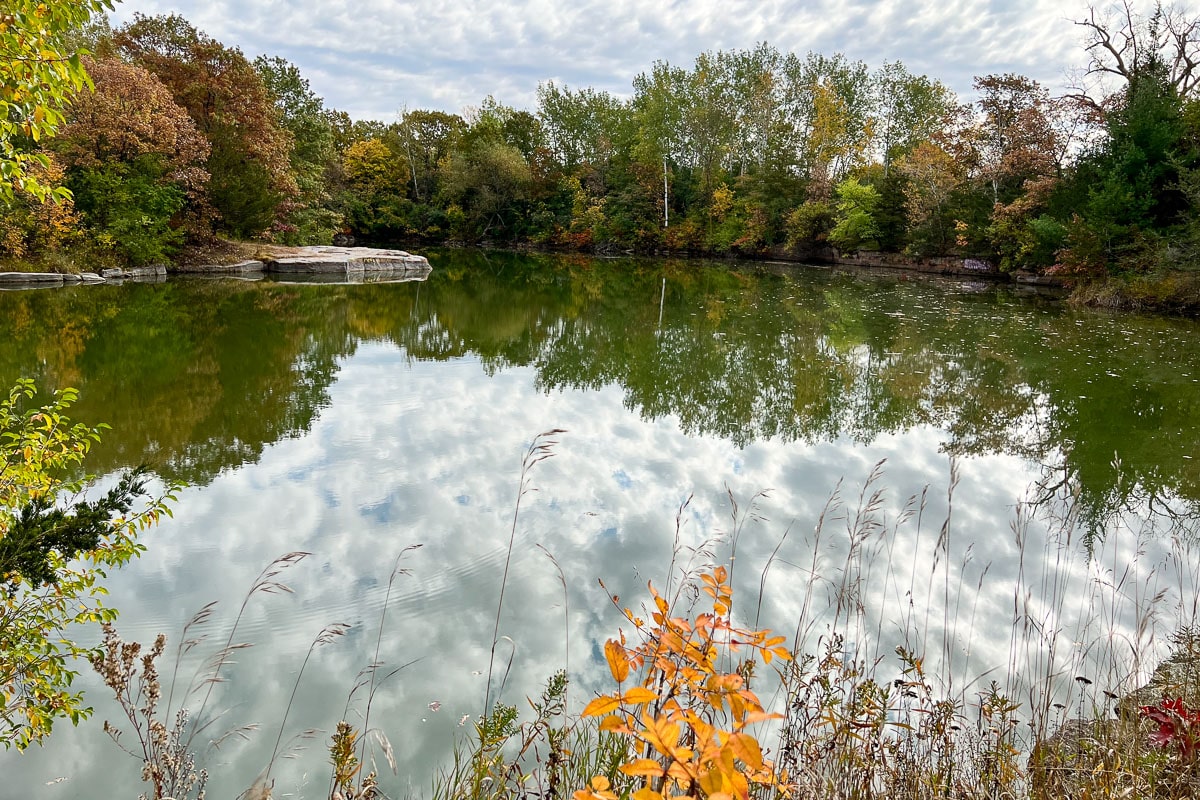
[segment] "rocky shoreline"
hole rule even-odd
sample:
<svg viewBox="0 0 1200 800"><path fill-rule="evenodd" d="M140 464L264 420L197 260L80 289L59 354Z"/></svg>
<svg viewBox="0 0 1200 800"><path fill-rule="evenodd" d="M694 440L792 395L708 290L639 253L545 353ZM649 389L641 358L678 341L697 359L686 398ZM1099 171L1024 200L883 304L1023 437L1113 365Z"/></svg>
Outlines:
<svg viewBox="0 0 1200 800"><path fill-rule="evenodd" d="M425 280L433 269L425 257L398 250L363 247L344 247L322 246L297 247L263 246L252 258L233 263L181 267L173 269L172 273L254 275L259 274L282 275L297 279L316 279L322 282L344 282L351 283ZM126 269L106 269L96 273L73 274L29 272L0 272L0 289L37 288L126 281L157 282L167 279L167 267L160 265Z"/></svg>

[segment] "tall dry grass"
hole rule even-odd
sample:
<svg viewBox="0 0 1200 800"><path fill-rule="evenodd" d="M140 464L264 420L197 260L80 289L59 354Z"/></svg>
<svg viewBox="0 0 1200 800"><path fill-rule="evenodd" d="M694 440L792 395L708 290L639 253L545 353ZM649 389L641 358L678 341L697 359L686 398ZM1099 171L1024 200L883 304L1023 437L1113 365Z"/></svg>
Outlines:
<svg viewBox="0 0 1200 800"><path fill-rule="evenodd" d="M568 672L555 673L525 720L492 679L503 594L498 601L486 695L472 734L461 741L427 793L434 800L498 800L540 798L647 800L652 797L922 800L926 798L1180 798L1200 796L1200 549L1181 527L1131 509L1114 511L1098 531L1081 523L1070 491L1016 504L1008 531L979 531L956 515L957 470L952 467L943 502L928 488L896 504L889 501L882 462L848 499L840 486L806 532L800 522L787 527L762 564L751 564L737 551L748 521L761 521L758 495L742 510L732 497L729 533L687 546L679 509L670 563L641 610L617 608L613 620L614 647L606 647L617 690L584 716L568 703ZM375 770L362 774L374 748L391 748L368 722L380 664L371 664L350 693L369 687L362 729L340 720L328 744L333 800L386 797ZM203 717L212 683L204 678L187 691L203 698L194 724L185 713L174 722L172 768L197 775L190 743L212 723ZM783 657L763 657L776 637L757 628L765 605L778 606L781 593L794 612ZM537 437L523 460L512 531L536 464L552 454L553 439ZM120 697L135 676L117 643L101 667ZM980 560L983 536L1006 552L1006 571ZM234 645L233 633L209 665L214 682ZM802 537L804 562L784 559L783 542ZM677 731L680 750L659 747L664 729ZM250 796L271 797L273 786L260 778ZM272 762L281 749L287 716L284 709ZM568 579L548 552L565 592ZM146 717L135 701L131 721ZM333 642L333 631L309 650ZM387 634L381 617L376 641Z"/></svg>

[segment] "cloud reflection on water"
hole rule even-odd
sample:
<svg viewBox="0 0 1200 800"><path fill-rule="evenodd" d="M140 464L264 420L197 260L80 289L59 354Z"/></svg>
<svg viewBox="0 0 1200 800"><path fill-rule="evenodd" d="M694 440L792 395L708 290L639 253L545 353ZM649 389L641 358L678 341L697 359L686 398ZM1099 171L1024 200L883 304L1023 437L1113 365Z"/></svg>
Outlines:
<svg viewBox="0 0 1200 800"><path fill-rule="evenodd" d="M323 625L340 620L354 626L344 640L322 649L309 665L288 729L322 728L298 759L277 767L277 792L319 798L326 790L324 745L360 669L370 661L392 560L408 544L424 545L405 560L413 575L397 579L380 658L392 666L418 659L379 690L371 720L389 736L400 760L400 777L384 780L392 797L427 790L433 766L445 763L463 716L479 713L521 453L535 434L553 426L567 429L553 459L536 466L522 512L500 630L513 641L512 668L503 696L520 707L567 658L562 589L553 565L533 544L544 544L566 575L573 698L604 688L607 674L597 653L620 623L597 579L626 603L641 602L647 580L664 583L677 509L691 495L682 529L691 546L732 529L727 489L744 508L760 490L772 490L754 503L766 520L747 524L737 544L742 613L749 616L762 566L789 525L792 532L767 577L762 620L790 634L800 612L817 516L842 477L846 502L852 502L875 463L886 457L886 506L892 519L906 498L932 483L922 526L906 525L864 589L863 604L890 642L910 600L895 584L877 577L883 569L925 591L930 547L944 516L949 467L938 431L922 427L880 436L871 444L755 442L742 449L719 437L686 435L671 415L647 421L629 413L620 389L538 392L532 368L512 368L487 376L476 359L416 363L391 344L364 344L342 363L328 402L306 435L268 445L258 462L220 473L209 486L184 492L175 516L149 537L147 555L112 579L112 602L123 611L119 629L126 638L148 640L161 629L174 638L191 613L215 597L229 615L260 569L275 556L299 548L314 554L284 576L296 595L254 599L237 637L257 644L243 653L216 694L215 708L230 709L222 724L263 723L251 742L228 744L206 760L213 774L211 796L235 796L264 764L304 651ZM1017 457L994 455L963 460L955 500L950 581L957 583L968 536L972 553L958 626L973 618L971 663L963 674L1006 666L1016 565L1010 525L1012 506L1034 477L1028 464ZM2 756L8 784L40 797L111 797L135 793L139 769L99 732L99 720L115 713L87 679L98 717L78 729L57 731L48 746L20 757ZM845 556L844 522L830 519L820 543L818 580L832 583ZM1086 577L1085 559L1077 550L1066 556L1077 579ZM930 617L940 625L940 573ZM990 569L976 600L974 586L984 564ZM924 615L923 597L914 597L916 615Z"/></svg>
<svg viewBox="0 0 1200 800"><path fill-rule="evenodd" d="M161 630L174 638L193 611L215 598L229 616L264 564L297 548L314 554L286 575L295 596L254 598L237 638L253 642L215 694L226 724L263 723L259 735L204 757L214 774L212 796L235 796L263 766L305 650L324 625L343 621L355 627L311 662L287 727L326 730L277 770L279 791L312 798L325 793L324 744L360 669L370 661L393 558L416 542L389 606L381 658L392 666L418 659L380 690L372 720L393 740L402 775L384 782L392 796L427 790L431 769L445 761L462 717L479 713L521 456L538 431L566 428L555 458L537 466L523 508L501 624L500 661L514 660L503 696L518 705L569 659L575 701L606 685L599 649L621 622L598 578L626 604L642 602L647 580L666 581L677 510L688 500L681 540L690 547L733 530L729 492L745 514L752 501L765 520L747 522L737 544L738 613L751 616L763 565L786 532L762 599L762 623L793 632L811 585L822 612L847 566L846 520L834 513L817 541L813 528L836 487L851 510L874 464L886 457L884 507L890 520L928 485L922 517L869 540L850 567L863 611L845 646L886 658L880 673L891 676L891 649L914 625L932 665L941 653L942 596L952 598L955 676L1008 675L1019 561L1011 525L1017 500L1067 443L1099 509L1120 499L1105 467L1115 444L1154 491L1195 496L1197 481L1175 459L1194 446L1192 329L1186 322L1073 316L1000 296L802 272L783 275L683 264L487 256L445 258L424 287L288 287L187 282L0 298L0 376L14 370L82 389L79 417L114 422L111 448L92 454L113 467L160 451L170 467L200 484L182 494L175 518L147 537L148 553L110 581L124 637L148 641ZM1060 545L1039 522L1029 532L1024 585L1036 587L1057 563L1071 582L1056 605L1030 597L1030 616L1064 636L1058 664L1069 676L1081 642L1103 640L1109 624L1091 589L1120 578L1136 546L1146 551L1119 593L1144 604L1164 585L1168 542L1116 531L1089 562L1079 541ZM98 719L56 732L45 749L0 756L0 769L23 794L61 798L134 795L140 770L100 734L99 720L114 714L88 677ZM947 449L962 453L948 556L935 552L950 473ZM567 581L566 598L555 567L535 544L552 552ZM656 327L662 285L667 285L663 329ZM829 617L812 615L812 635L824 633ZM1074 617L1096 626L1076 637ZM214 624L214 649L228 633Z"/></svg>

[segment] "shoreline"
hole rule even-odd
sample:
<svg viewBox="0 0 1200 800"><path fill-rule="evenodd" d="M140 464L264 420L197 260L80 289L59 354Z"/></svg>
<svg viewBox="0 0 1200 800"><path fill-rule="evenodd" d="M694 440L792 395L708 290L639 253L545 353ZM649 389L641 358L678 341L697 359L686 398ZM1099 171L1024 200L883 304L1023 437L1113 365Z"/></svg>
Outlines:
<svg viewBox="0 0 1200 800"><path fill-rule="evenodd" d="M1003 272L984 261L958 256L919 256L871 251L840 254L828 247L796 252L780 247L757 253L708 254L690 251L658 251L643 253L625 249L590 251L525 243L503 246L493 243L473 244L457 241L436 243L399 241L362 244L361 248L399 249L411 246L590 256L721 261L739 261L795 267L804 266L829 267L869 273L962 279L1010 286L1055 298L1071 306L1121 312L1200 318L1200 272L1176 271L1162 274L1092 279L1045 275L1026 271ZM171 264L121 269L103 269L98 272L18 271L0 265L0 290L50 288L128 280L158 282L170 275L241 275L265 272L263 260L294 258L304 248L256 242L221 241L212 246L187 248Z"/></svg>

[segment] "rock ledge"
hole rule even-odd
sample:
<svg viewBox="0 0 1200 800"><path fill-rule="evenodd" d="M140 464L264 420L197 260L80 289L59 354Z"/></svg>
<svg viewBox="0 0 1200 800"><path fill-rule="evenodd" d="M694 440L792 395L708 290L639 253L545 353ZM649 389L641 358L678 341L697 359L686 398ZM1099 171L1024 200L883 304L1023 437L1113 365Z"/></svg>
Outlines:
<svg viewBox="0 0 1200 800"><path fill-rule="evenodd" d="M432 270L426 258L398 250L356 247L313 246L296 248L272 248L258 257L263 262L263 271L271 273L332 273L351 277L368 273L384 273L400 276L425 277Z"/></svg>

